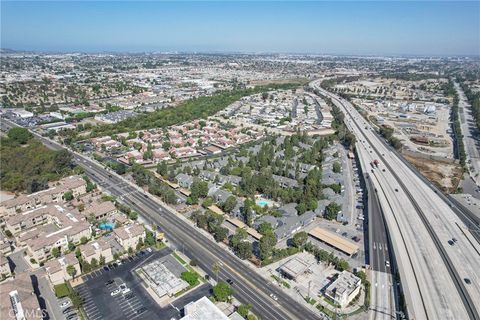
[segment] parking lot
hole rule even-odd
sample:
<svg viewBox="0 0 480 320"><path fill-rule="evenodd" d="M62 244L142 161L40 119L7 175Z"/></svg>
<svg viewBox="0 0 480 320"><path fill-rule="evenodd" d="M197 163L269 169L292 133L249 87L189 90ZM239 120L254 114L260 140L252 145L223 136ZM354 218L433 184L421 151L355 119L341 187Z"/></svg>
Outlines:
<svg viewBox="0 0 480 320"><path fill-rule="evenodd" d="M84 300L83 307L87 315L90 320L111 319L179 319L181 316L180 312L185 304L210 293L210 285L205 284L197 288L190 293L175 302L167 308L161 308L152 298L147 292L142 285L142 280L135 274L134 270L144 264L165 256L171 253L171 249L165 248L157 252L145 252L123 261L121 265L104 268L83 277L84 283L75 287L75 290L81 295ZM115 291L119 289L120 293ZM113 296L111 292L115 292Z"/></svg>

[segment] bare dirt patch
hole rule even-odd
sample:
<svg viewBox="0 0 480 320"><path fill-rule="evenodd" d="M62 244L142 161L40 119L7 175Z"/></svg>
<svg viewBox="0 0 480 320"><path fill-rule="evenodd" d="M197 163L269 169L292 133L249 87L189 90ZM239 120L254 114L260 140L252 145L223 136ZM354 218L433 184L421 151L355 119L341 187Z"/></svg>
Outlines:
<svg viewBox="0 0 480 320"><path fill-rule="evenodd" d="M444 192L449 193L454 193L456 190L461 177L463 173L462 167L458 164L450 164L433 160L429 160L422 158L418 158L408 155L404 155L405 159L406 159L411 163L429 180L433 183Z"/></svg>

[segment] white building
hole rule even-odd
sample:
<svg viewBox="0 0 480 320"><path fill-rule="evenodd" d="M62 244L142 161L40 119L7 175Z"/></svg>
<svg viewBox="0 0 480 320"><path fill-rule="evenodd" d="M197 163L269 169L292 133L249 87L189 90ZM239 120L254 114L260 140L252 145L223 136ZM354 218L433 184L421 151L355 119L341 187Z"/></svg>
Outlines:
<svg viewBox="0 0 480 320"><path fill-rule="evenodd" d="M360 292L361 283L361 279L350 272L346 271L343 271L334 282L329 285L325 291L325 295L330 298L336 303L343 307L347 306Z"/></svg>

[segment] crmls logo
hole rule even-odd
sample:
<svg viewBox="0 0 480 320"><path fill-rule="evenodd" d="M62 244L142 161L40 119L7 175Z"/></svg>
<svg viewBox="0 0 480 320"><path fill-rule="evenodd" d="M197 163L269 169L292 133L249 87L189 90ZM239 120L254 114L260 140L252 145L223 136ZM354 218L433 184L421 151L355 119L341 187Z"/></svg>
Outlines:
<svg viewBox="0 0 480 320"><path fill-rule="evenodd" d="M48 314L46 309L24 309L23 312L23 319L41 319L47 316L47 314ZM16 315L14 310L10 308L9 313L9 319L16 319Z"/></svg>

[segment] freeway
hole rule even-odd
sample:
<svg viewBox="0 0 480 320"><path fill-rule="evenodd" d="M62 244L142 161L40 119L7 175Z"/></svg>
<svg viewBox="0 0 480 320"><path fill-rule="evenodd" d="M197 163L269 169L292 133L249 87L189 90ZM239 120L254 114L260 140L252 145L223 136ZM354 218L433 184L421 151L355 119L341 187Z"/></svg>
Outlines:
<svg viewBox="0 0 480 320"><path fill-rule="evenodd" d="M478 319L478 306L473 301L480 301L479 275L480 265L478 244L462 220L458 218L447 203L427 184L387 147L350 103L320 88L319 83L314 81L314 86L320 94L330 97L333 103L344 112L347 125L357 138L356 147L361 159L362 168L372 171L372 180L376 186L391 238L406 298L410 318L423 319ZM381 160L380 169L372 169L369 163L375 159ZM453 246L447 243L453 238L457 241ZM463 283L465 278L472 279L470 284Z"/></svg>
<svg viewBox="0 0 480 320"><path fill-rule="evenodd" d="M368 215L370 264L371 270L371 280L373 289L371 298L370 319L395 319L395 313L398 307L395 300L397 291L393 284L393 279L392 272L394 264L391 254L391 250L387 233L387 229L378 198L368 173L365 174L368 193Z"/></svg>
<svg viewBox="0 0 480 320"><path fill-rule="evenodd" d="M154 196L147 193L122 177L106 169L96 162L80 154L73 152L75 161L85 169L85 173L102 188L119 198L138 212L146 222L159 226L165 232L166 238L178 248L183 248L187 256L198 261L198 265L208 273L213 278L217 277L212 270L213 263L219 263L221 267L218 275L221 280L232 279L236 297L243 303L253 304L253 312L263 319L316 319L320 317L287 295L279 288L258 274L251 267L204 235L196 228L190 224ZM57 150L65 147L36 133L31 132L48 147ZM2 118L2 126L11 127L16 125ZM274 294L278 299L274 300L269 295Z"/></svg>

